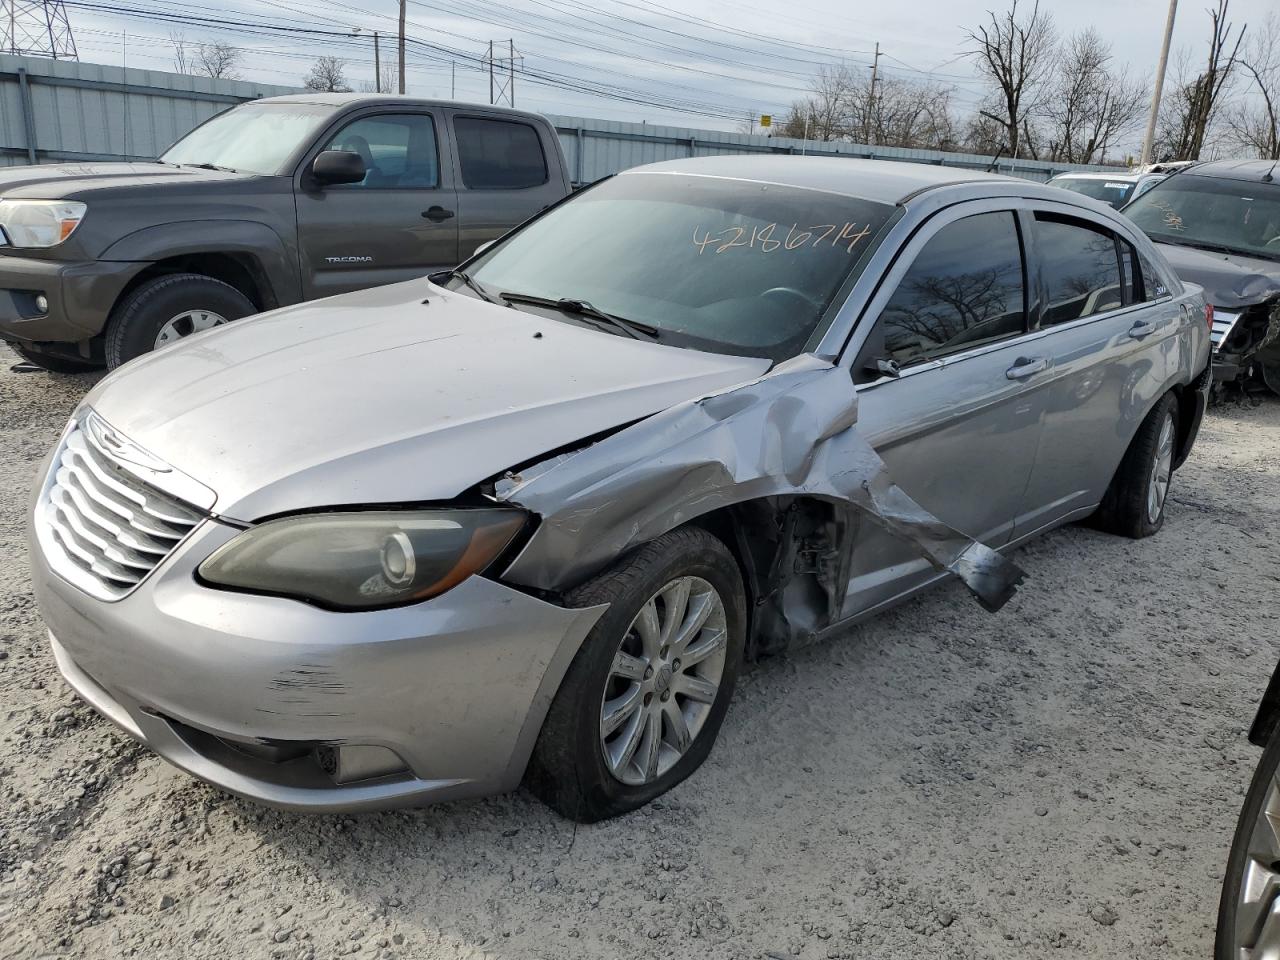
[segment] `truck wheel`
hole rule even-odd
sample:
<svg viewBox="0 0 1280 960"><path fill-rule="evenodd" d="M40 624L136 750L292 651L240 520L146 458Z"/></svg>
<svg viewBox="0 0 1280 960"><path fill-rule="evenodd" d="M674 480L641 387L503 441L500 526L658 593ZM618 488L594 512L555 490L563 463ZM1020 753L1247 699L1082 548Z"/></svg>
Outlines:
<svg viewBox="0 0 1280 960"><path fill-rule="evenodd" d="M526 783L541 799L564 816L580 822L592 822L636 809L686 779L708 756L731 699L745 641L746 601L737 563L721 541L701 529L684 528L655 539L611 569L571 592L565 600L574 607L610 604L577 653L548 712L527 771Z"/></svg>
<svg viewBox="0 0 1280 960"><path fill-rule="evenodd" d="M105 354L108 368L113 369L130 360L194 334L258 312L253 303L239 291L224 282L199 274L181 273L162 276L142 284L119 303L112 312L106 329Z"/></svg>
<svg viewBox="0 0 1280 960"><path fill-rule="evenodd" d="M1170 392L1160 400L1141 423L1093 519L1094 526L1105 531L1136 539L1149 537L1163 526L1177 439L1177 398Z"/></svg>
<svg viewBox="0 0 1280 960"><path fill-rule="evenodd" d="M37 349L10 343L7 345L22 359L53 373L78 374L100 369L101 365L88 360L81 360L56 354L47 353Z"/></svg>

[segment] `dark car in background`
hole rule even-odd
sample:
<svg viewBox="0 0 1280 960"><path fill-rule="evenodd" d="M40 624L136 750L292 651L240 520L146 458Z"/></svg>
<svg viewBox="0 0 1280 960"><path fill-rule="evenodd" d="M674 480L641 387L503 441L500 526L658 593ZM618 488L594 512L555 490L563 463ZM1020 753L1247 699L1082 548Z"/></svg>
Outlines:
<svg viewBox="0 0 1280 960"><path fill-rule="evenodd" d="M118 364L202 330L275 307L413 278L452 265L571 192L558 136L549 121L538 115L489 106L355 94L301 94L250 102L221 113L194 129L154 162L67 164L9 168L0 173L0 335L22 356L47 369L68 372Z"/></svg>
<svg viewBox="0 0 1280 960"><path fill-rule="evenodd" d="M1181 278L1200 285L1215 311L1213 334L1215 379L1220 382L1261 380L1273 391L1280 394L1280 184L1275 180L1278 164L1267 160L1234 160L1202 163L1167 178L1124 208L1124 213L1150 236Z"/></svg>

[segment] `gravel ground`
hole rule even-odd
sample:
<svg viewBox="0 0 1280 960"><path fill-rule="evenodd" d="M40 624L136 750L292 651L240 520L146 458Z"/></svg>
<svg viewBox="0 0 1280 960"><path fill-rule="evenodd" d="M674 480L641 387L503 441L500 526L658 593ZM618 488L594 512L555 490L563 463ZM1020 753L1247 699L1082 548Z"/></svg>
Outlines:
<svg viewBox="0 0 1280 960"><path fill-rule="evenodd" d="M32 472L91 379L8 372L12 355L0 350L0 957L323 958L345 955L416 958L1019 958L1053 956L1056 948L1091 957L1207 957L1230 831L1256 756L1243 734L1276 658L1277 574L1274 533L1280 523L1280 401L1212 413L1192 460L1176 477L1168 522L1160 536L1137 544L1076 527L1056 532L1018 553L1029 580L1002 613L991 617L950 584L832 642L761 664L745 676L714 753L701 772L652 807L609 823L575 829L525 794L381 815L304 817L266 810L205 787L165 765L78 702L59 679L30 594L22 531Z"/></svg>

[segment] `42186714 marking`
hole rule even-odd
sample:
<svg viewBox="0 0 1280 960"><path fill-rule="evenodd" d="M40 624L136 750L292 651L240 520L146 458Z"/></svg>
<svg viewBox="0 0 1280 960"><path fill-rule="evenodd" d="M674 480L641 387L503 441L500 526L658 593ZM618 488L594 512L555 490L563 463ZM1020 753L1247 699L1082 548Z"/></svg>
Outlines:
<svg viewBox="0 0 1280 960"><path fill-rule="evenodd" d="M793 250L808 246L815 249L828 241L833 247L844 245L849 254L862 239L870 235L869 227L863 226L860 231L857 223L811 225L803 228L793 223L787 230L785 236L776 236L780 224L773 222L760 227L729 226L715 233L699 227L694 228L692 241L700 256L710 247L716 255L734 248L745 248L767 253L780 249Z"/></svg>

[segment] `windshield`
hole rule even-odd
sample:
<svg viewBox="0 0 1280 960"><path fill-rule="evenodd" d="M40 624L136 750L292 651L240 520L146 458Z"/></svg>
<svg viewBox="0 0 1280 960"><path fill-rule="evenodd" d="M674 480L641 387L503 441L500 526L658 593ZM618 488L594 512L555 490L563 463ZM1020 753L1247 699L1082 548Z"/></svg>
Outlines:
<svg viewBox="0 0 1280 960"><path fill-rule="evenodd" d="M333 108L323 105L292 103L248 103L223 112L196 128L175 144L160 158L163 162L178 165L201 165L260 175L278 175L289 172L283 166L303 142L308 140L322 123L333 114Z"/></svg>
<svg viewBox="0 0 1280 960"><path fill-rule="evenodd" d="M894 206L824 192L720 178L657 174L623 174L589 189L492 248L469 267L470 278L491 297L517 293L515 307L532 309L522 298L586 301L594 309L652 329L656 340L710 351L782 360L804 351L843 283L854 275L876 245ZM571 311L553 311L552 316L580 323Z"/></svg>
<svg viewBox="0 0 1280 960"><path fill-rule="evenodd" d="M1105 202L1118 209L1129 200L1135 186L1133 182L1095 178L1069 177L1061 177L1050 180L1050 185L1070 190Z"/></svg>
<svg viewBox="0 0 1280 960"><path fill-rule="evenodd" d="M1154 240L1218 250L1280 261L1280 184L1215 178L1190 174L1179 174L1168 179L1132 202L1123 212Z"/></svg>

